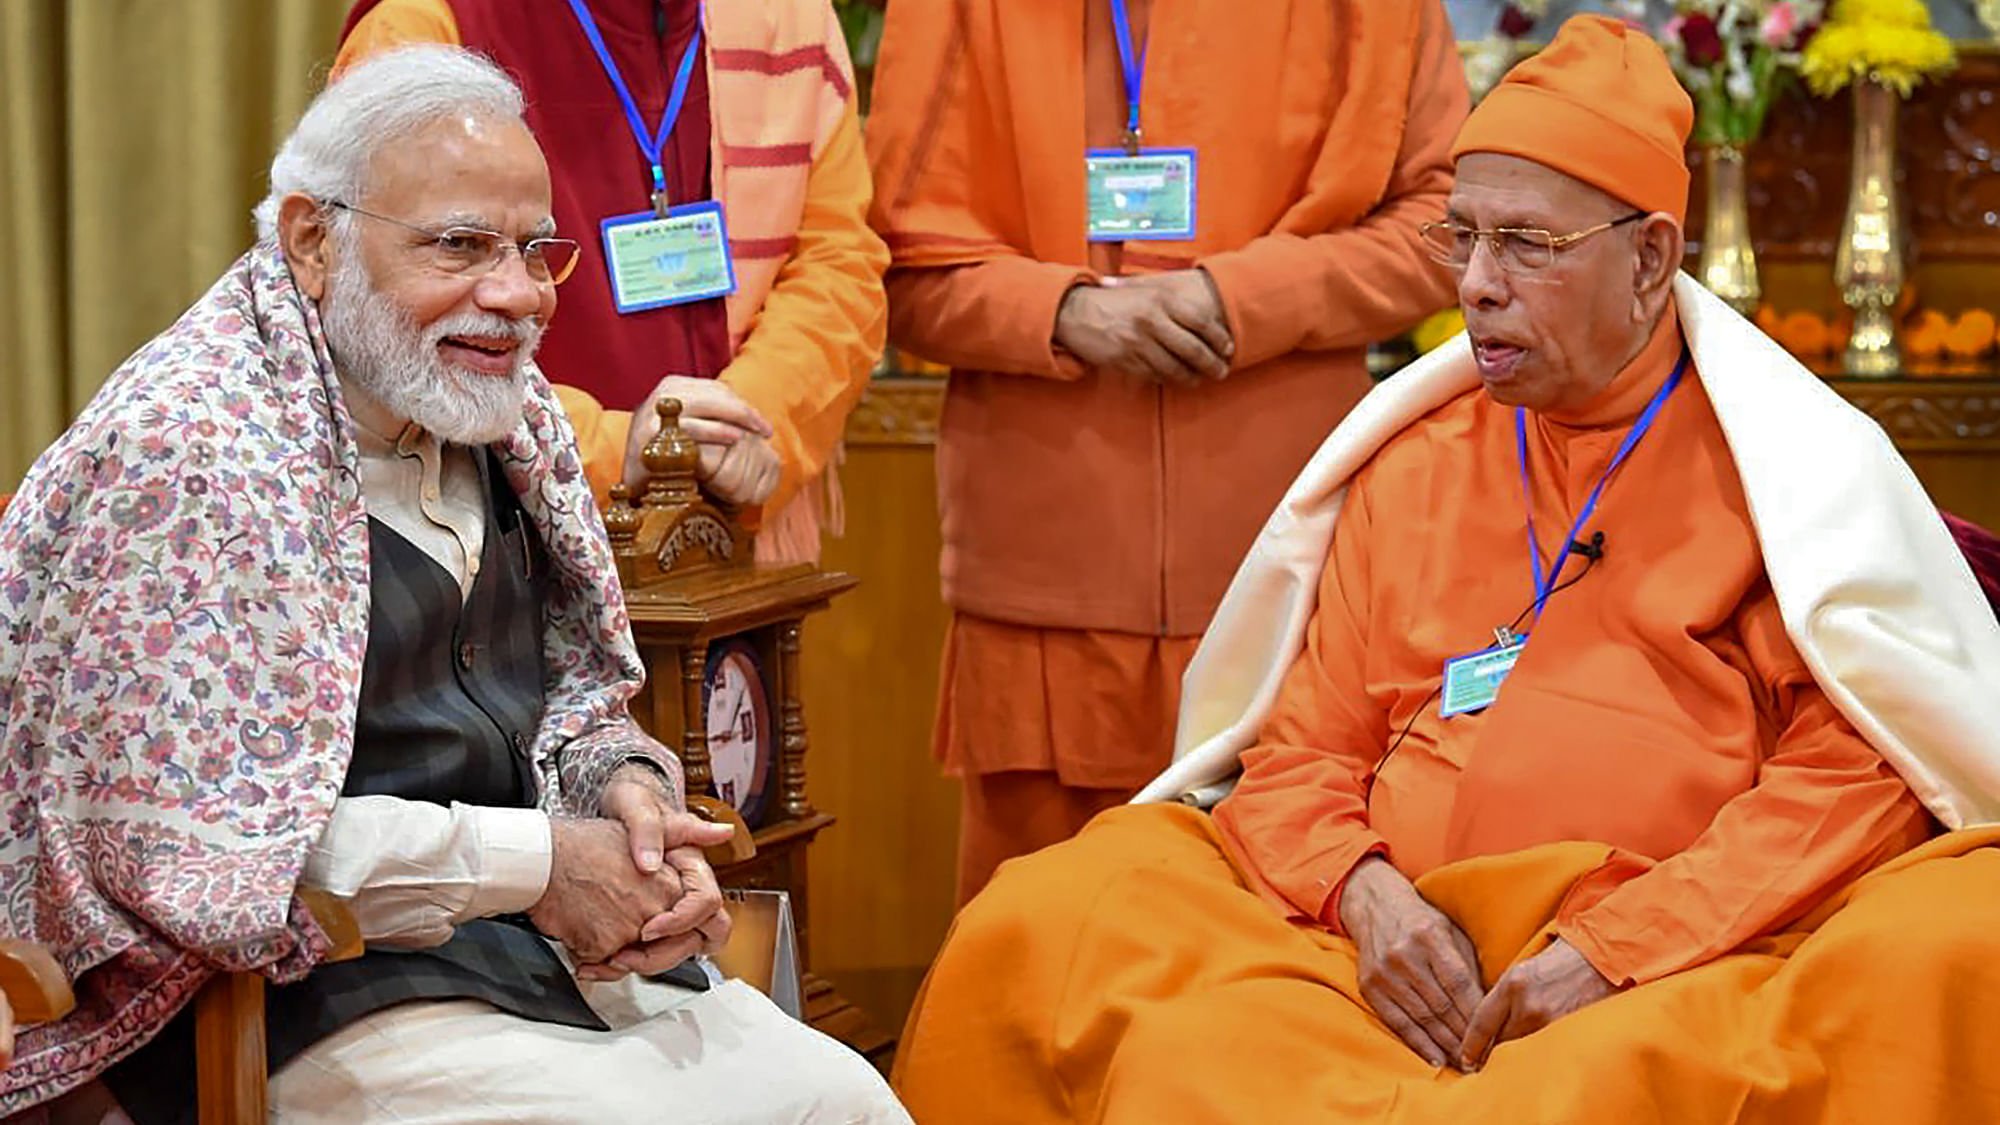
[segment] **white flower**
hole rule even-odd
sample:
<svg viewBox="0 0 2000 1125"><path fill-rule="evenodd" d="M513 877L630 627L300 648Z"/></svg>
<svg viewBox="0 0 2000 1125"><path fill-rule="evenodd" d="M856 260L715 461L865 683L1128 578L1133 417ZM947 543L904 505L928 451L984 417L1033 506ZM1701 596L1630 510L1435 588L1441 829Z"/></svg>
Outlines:
<svg viewBox="0 0 2000 1125"><path fill-rule="evenodd" d="M1729 67L1725 87L1731 100L1740 103L1747 103L1754 99L1756 92L1754 81L1748 68L1737 65L1734 59Z"/></svg>
<svg viewBox="0 0 2000 1125"><path fill-rule="evenodd" d="M1512 60L1512 42L1505 37L1495 34L1473 44L1464 50L1463 61L1468 85L1475 101L1484 97L1504 76Z"/></svg>

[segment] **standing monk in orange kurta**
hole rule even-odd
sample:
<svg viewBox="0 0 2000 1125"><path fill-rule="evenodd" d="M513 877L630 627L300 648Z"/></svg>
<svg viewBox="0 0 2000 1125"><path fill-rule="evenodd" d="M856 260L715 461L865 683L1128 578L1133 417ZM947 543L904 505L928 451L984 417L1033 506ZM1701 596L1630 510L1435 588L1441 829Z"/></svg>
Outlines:
<svg viewBox="0 0 2000 1125"><path fill-rule="evenodd" d="M1259 574L1288 572L1313 512L1335 505L1312 617L1242 762L1241 780L1211 815L1177 804L1108 811L1072 841L1010 866L962 914L924 990L898 1058L897 1088L918 1121L1012 1125L1247 1122L1975 1122L2000 1114L2000 1077L1978 1062L1992 1055L2000 856L1993 827L1941 837L1909 785L1845 716L1859 715L1888 747L1916 745L1897 730L1944 731L1932 715L1856 703L1907 670L1869 664L1876 636L1919 668L1926 653L2000 652L1993 621L1943 621L1985 609L1947 534L1880 432L1679 271L1692 108L1655 42L1613 20L1578 16L1475 110L1459 138L1448 217L1425 236L1456 277L1471 340L1385 384L1332 439L1261 538L1190 675L1187 725L1256 671L1247 658L1212 665L1211 649L1310 599L1257 595ZM1828 548L1880 550L1888 563L1769 542L1792 508L1822 511L1796 530ZM1382 435L1333 501L1334 463L1371 426ZM1876 578L1899 557L1924 559L1929 588ZM1800 482L1786 465L1831 449L1840 472ZM1993 684L1975 678L1951 704L1973 716ZM1832 591L1793 622L1804 588ZM1849 620L1822 645L1814 617ZM1823 683L1792 637L1808 637Z"/></svg>
<svg viewBox="0 0 2000 1125"><path fill-rule="evenodd" d="M867 137L878 187L872 219L891 247L891 340L953 369L938 447L944 595L952 609L935 743L946 769L965 780L959 892L969 898L1002 860L1068 837L1093 814L1125 799L1167 761L1180 677L1232 571L1266 512L1318 442L1370 386L1363 350L1449 302L1446 274L1423 256L1416 228L1439 215L1451 179L1445 150L1467 107L1449 23L1436 0L1306 0L1155 6L1151 0L975 1L891 5Z"/></svg>

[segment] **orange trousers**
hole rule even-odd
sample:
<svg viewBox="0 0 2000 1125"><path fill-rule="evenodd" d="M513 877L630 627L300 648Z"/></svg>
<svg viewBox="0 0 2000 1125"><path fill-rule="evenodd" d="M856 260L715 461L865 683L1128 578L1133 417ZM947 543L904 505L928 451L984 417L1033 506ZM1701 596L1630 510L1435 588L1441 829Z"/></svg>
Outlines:
<svg viewBox="0 0 2000 1125"><path fill-rule="evenodd" d="M1121 803L1167 765L1170 757L1181 679L1199 639L1020 626L957 613L950 623L944 654L933 748L948 773L964 779L959 850L959 903L970 901L1002 862L1069 838L1098 812Z"/></svg>

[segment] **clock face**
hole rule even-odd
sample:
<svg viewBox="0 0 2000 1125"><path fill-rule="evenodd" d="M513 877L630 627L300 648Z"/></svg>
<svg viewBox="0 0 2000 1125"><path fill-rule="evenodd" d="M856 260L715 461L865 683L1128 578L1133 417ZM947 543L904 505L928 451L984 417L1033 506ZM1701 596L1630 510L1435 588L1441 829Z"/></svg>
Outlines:
<svg viewBox="0 0 2000 1125"><path fill-rule="evenodd" d="M753 645L737 638L711 647L707 660L703 695L708 749L716 797L737 809L752 828L759 824L767 807L774 770L774 727L762 664Z"/></svg>

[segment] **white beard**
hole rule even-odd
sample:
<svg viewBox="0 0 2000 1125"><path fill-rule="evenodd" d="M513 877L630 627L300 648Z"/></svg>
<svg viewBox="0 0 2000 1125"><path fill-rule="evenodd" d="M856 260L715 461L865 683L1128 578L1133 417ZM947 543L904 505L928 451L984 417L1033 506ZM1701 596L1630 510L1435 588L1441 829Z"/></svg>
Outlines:
<svg viewBox="0 0 2000 1125"><path fill-rule="evenodd" d="M376 291L357 252L342 253L328 281L329 299L322 307L322 325L339 374L391 413L420 425L445 441L475 446L494 442L512 432L522 419L526 395L525 367L538 345L542 330L537 318L511 319L495 313L472 312L445 317L421 329L409 314ZM439 356L438 343L451 336L509 337L519 342L511 373L505 378L458 370Z"/></svg>

